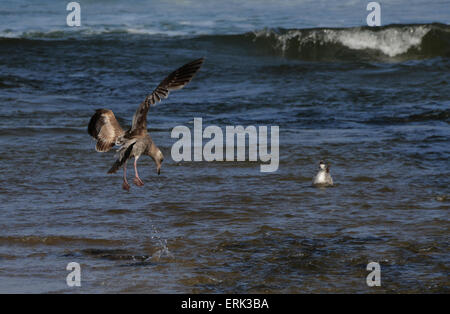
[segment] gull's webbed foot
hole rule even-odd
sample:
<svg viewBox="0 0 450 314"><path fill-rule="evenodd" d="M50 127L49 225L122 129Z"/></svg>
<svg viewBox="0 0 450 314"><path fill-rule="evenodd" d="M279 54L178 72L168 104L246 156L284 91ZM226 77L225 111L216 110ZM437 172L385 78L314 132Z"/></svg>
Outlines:
<svg viewBox="0 0 450 314"><path fill-rule="evenodd" d="M137 186L143 186L144 184L144 183L139 177L135 177L133 181L133 183Z"/></svg>
<svg viewBox="0 0 450 314"><path fill-rule="evenodd" d="M130 186L127 181L123 181L122 188L127 191L131 190L130 189Z"/></svg>

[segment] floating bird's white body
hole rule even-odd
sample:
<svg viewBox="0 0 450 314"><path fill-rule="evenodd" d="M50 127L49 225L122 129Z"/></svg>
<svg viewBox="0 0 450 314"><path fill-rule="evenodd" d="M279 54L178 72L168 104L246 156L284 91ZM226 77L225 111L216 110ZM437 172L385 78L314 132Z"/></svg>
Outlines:
<svg viewBox="0 0 450 314"><path fill-rule="evenodd" d="M329 168L325 163L321 161L319 164L319 170L317 174L314 179L313 184L316 185L329 186L333 185L333 180L330 173Z"/></svg>

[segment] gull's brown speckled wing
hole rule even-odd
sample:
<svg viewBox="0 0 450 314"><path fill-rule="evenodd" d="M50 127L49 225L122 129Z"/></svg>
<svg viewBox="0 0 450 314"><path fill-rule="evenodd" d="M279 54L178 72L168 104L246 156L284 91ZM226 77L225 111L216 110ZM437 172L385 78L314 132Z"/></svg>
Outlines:
<svg viewBox="0 0 450 314"><path fill-rule="evenodd" d="M88 127L88 133L97 141L96 148L97 152L106 152L110 150L115 144L117 138L125 133L116 119L113 112L107 109L98 109L95 113L91 118Z"/></svg>
<svg viewBox="0 0 450 314"><path fill-rule="evenodd" d="M170 91L181 89L190 82L200 68L204 61L204 58L200 58L184 65L167 76L150 95L148 95L138 108L133 118L133 122L130 131L131 135L136 135L143 132L146 132L147 128L146 122L147 118L147 114L150 106L168 97Z"/></svg>

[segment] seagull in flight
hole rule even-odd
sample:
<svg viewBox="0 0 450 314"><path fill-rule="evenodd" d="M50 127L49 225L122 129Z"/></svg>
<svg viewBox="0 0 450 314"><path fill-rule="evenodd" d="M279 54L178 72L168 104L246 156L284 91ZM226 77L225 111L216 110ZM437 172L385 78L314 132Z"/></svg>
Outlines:
<svg viewBox="0 0 450 314"><path fill-rule="evenodd" d="M118 158L109 170L108 174L116 173L123 165L123 180L122 189L129 191L130 186L127 180L126 172L128 160L134 157L134 169L135 175L133 183L139 186L145 185L138 175L137 162L141 155L148 155L154 160L159 176L161 167L164 157L160 149L156 146L147 130L147 113L150 107L168 97L170 91L181 89L191 81L204 62L204 58L200 58L184 65L173 72L162 81L151 94L147 96L137 109L133 117L132 126L125 132L116 119L112 110L106 109L97 109L91 118L88 127L88 133L96 140L96 144L95 148L97 152L106 152L116 145L120 146L118 150Z"/></svg>

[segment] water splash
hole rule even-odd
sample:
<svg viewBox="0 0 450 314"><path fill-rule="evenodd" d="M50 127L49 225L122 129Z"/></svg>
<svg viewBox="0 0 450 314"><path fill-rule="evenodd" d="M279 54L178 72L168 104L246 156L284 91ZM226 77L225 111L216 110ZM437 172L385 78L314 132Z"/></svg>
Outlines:
<svg viewBox="0 0 450 314"><path fill-rule="evenodd" d="M153 224L151 227L152 229L151 233L152 231L151 239L154 240L159 248L153 253L151 257L147 258L146 262L147 261L159 261L162 257L166 257L173 258L173 254L170 252L167 244L167 240L162 238L159 231L158 230Z"/></svg>

